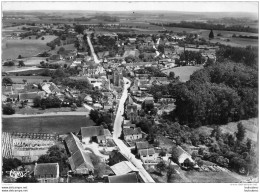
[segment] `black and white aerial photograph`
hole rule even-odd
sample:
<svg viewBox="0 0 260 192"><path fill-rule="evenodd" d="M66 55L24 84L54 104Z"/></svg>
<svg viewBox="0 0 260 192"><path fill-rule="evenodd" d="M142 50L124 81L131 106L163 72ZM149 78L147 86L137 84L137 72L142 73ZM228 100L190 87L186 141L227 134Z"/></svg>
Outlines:
<svg viewBox="0 0 260 192"><path fill-rule="evenodd" d="M206 183L240 184L245 192L242 184L257 184L259 180L259 129L258 108L259 16L259 1L253 1L128 1L1 1L2 20L1 39L2 108L1 153L2 184L15 186L22 183L60 183L97 183L162 183L183 184L192 183L206 186ZM172 184L170 192L175 188Z"/></svg>

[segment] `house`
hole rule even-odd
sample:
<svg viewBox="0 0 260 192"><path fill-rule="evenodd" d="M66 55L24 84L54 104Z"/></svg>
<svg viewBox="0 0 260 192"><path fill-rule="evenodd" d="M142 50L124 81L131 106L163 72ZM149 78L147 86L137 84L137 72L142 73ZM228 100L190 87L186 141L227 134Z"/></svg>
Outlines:
<svg viewBox="0 0 260 192"><path fill-rule="evenodd" d="M90 95L86 95L88 96L84 97L84 102L88 103L89 104L93 104L93 100L91 96Z"/></svg>
<svg viewBox="0 0 260 192"><path fill-rule="evenodd" d="M94 167L91 160L90 155L91 154L84 150L83 146L78 138L72 133L70 133L65 139L65 145L70 156L69 158L68 158L71 169L75 174L84 174L82 175L93 174L94 172Z"/></svg>
<svg viewBox="0 0 260 192"><path fill-rule="evenodd" d="M136 121L138 117L137 105L132 104L128 104L126 107L126 118L130 120L132 122Z"/></svg>
<svg viewBox="0 0 260 192"><path fill-rule="evenodd" d="M127 128L123 129L123 134L124 140L128 141L131 140L141 139L142 137L141 127L140 129L139 127L137 128L132 129L134 128Z"/></svg>
<svg viewBox="0 0 260 192"><path fill-rule="evenodd" d="M60 93L60 89L53 83L51 82L46 83L48 82L43 83L41 84L42 90L46 92L48 94L53 94Z"/></svg>
<svg viewBox="0 0 260 192"><path fill-rule="evenodd" d="M136 42L136 38L128 38L128 39L130 43L135 43Z"/></svg>
<svg viewBox="0 0 260 192"><path fill-rule="evenodd" d="M124 120L123 124L123 128L134 128L137 126L134 124L132 124L130 120Z"/></svg>
<svg viewBox="0 0 260 192"><path fill-rule="evenodd" d="M149 145L147 141L139 141L141 142L136 142L136 151L139 152L141 150L145 149L149 149Z"/></svg>
<svg viewBox="0 0 260 192"><path fill-rule="evenodd" d="M27 101L27 105L33 106L31 105L33 105L33 101L35 98L41 96L39 97L43 97L45 94L45 92L43 91L39 91L41 92L31 92L23 93L19 93L18 96L20 102L25 101Z"/></svg>
<svg viewBox="0 0 260 192"><path fill-rule="evenodd" d="M5 95L13 94L13 87L11 86L2 86L2 94Z"/></svg>
<svg viewBox="0 0 260 192"><path fill-rule="evenodd" d="M121 152L117 150L114 150L110 153L109 158L109 165L112 166L123 161L127 161L127 159Z"/></svg>
<svg viewBox="0 0 260 192"><path fill-rule="evenodd" d="M108 129L104 129L104 134L102 135L98 135L97 138L98 143L103 143L103 144L107 142L107 139L112 139L112 135Z"/></svg>
<svg viewBox="0 0 260 192"><path fill-rule="evenodd" d="M124 58L130 56L130 55L134 57L139 57L140 53L139 50L135 49L133 50L127 50L125 51L123 56Z"/></svg>
<svg viewBox="0 0 260 192"><path fill-rule="evenodd" d="M144 101L144 105L146 106L147 105L154 104L154 98L152 97L146 97Z"/></svg>
<svg viewBox="0 0 260 192"><path fill-rule="evenodd" d="M178 161L177 163L182 166L184 165L184 161L187 159L189 159L192 163L196 164L195 163L190 154L188 153L179 146L178 146L175 148L176 154Z"/></svg>
<svg viewBox="0 0 260 192"><path fill-rule="evenodd" d="M51 60L62 60L64 58L59 54L55 55L53 55L48 58Z"/></svg>
<svg viewBox="0 0 260 192"><path fill-rule="evenodd" d="M34 169L34 175L37 180L41 183L58 183L59 181L59 164L57 163L42 163L40 164L36 163Z"/></svg>
<svg viewBox="0 0 260 192"><path fill-rule="evenodd" d="M130 173L138 173L138 169L131 163L128 161L123 161L121 162L120 162L112 166L110 166L110 167L115 174L116 175L124 175Z"/></svg>
<svg viewBox="0 0 260 192"><path fill-rule="evenodd" d="M137 173L136 175L136 173L132 173L123 175L115 176L108 176L108 179L109 183L138 183Z"/></svg>
<svg viewBox="0 0 260 192"><path fill-rule="evenodd" d="M99 143L106 143L107 139L113 138L109 130L108 129L104 129L103 126L90 126L88 127L82 127L80 131L80 134L82 138L82 142L87 144L88 143L92 140L96 140Z"/></svg>
<svg viewBox="0 0 260 192"><path fill-rule="evenodd" d="M156 159L156 154L154 148L149 148L151 149L142 149L138 151L138 154L143 163L155 163L157 158Z"/></svg>

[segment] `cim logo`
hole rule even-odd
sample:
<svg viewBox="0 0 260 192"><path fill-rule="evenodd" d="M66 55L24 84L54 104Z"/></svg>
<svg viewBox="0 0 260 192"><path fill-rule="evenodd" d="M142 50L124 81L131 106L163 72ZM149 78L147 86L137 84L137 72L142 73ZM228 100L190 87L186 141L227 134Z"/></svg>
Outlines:
<svg viewBox="0 0 260 192"><path fill-rule="evenodd" d="M28 172L29 171L20 171L10 170L12 171L7 171L7 174L9 172L10 177L15 179L19 178L26 177L26 176Z"/></svg>

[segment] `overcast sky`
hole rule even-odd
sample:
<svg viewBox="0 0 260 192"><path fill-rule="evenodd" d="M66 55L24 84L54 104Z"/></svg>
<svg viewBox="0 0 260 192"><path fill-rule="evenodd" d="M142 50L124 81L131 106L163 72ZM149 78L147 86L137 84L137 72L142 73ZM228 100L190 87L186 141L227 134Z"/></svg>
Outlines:
<svg viewBox="0 0 260 192"><path fill-rule="evenodd" d="M146 10L160 10L177 11L200 12L245 12L258 13L258 2L212 2L151 2L105 2L30 2L2 2L2 10L84 10L107 11L123 11Z"/></svg>

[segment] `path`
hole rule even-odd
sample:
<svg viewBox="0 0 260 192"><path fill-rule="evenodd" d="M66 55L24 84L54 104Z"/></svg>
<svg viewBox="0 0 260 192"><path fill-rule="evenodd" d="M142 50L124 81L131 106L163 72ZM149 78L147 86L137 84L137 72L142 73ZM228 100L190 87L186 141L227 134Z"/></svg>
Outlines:
<svg viewBox="0 0 260 192"><path fill-rule="evenodd" d="M97 57L97 56L94 51L94 49L89 36L87 34L87 39L91 52L95 63L97 64L101 63L100 62Z"/></svg>

